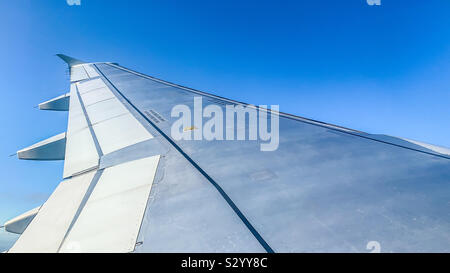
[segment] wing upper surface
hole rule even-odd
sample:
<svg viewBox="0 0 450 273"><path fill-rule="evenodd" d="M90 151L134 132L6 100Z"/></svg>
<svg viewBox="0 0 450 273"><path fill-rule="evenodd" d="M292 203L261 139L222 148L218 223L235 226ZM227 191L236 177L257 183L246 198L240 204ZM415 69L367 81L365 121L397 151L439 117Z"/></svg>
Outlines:
<svg viewBox="0 0 450 273"><path fill-rule="evenodd" d="M447 233L450 228L450 221L447 211L450 188L450 161L448 156L401 139L369 134L280 113L280 137L279 148L272 152L260 152L261 141L171 140L171 126L176 118L170 116L174 105L185 105L194 110L194 97L203 97L203 107L214 104L224 109L227 104L241 104L236 102L166 82L111 64L97 64L98 69L110 87L118 92L150 123L188 158L208 179L211 184L217 184L225 193L224 199L230 198L243 215L242 222L248 221L256 233L254 238L262 237L261 245L267 244L275 252L367 252L366 246L369 241L379 241L384 251L400 252L431 251L449 251L450 243ZM164 202L162 197L154 200L147 210L148 222L154 218L152 208ZM140 232L142 237L152 237L154 225L150 224ZM151 240L140 247L142 251L153 250ZM148 113L156 113L166 121L157 122Z"/></svg>
<svg viewBox="0 0 450 273"><path fill-rule="evenodd" d="M170 115L174 106L182 104L194 109L194 97L202 97L204 106L215 105L225 110L226 105L247 105L156 79L111 63L90 64L67 58L71 65L70 102L63 181L40 210L11 251L24 252L217 252L367 252L366 246L369 241L379 241L383 252L445 252L450 250L448 203L450 191L450 156L428 146L388 136L375 135L282 113L274 113L280 116L280 136L278 150L263 153L260 149L262 141L176 140L171 137L171 126L176 119ZM240 130L247 134L249 129L236 127L235 133Z"/></svg>

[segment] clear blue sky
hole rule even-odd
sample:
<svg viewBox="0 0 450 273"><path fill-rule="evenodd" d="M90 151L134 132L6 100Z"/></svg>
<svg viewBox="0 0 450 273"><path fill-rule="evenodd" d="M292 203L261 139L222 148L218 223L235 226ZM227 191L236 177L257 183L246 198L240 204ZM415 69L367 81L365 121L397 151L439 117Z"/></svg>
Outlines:
<svg viewBox="0 0 450 273"><path fill-rule="evenodd" d="M88 61L113 61L147 74L197 89L253 104L279 104L282 111L373 133L381 133L409 138L450 147L450 0L411 1L381 0L381 6L368 6L366 0L250 1L158 1L123 1L81 0L81 6L68 6L64 0L30 1L0 1L0 87L2 98L0 121L2 125L0 151L0 222L42 204L61 180L63 162L24 162L8 156L23 147L64 131L67 124L67 114L37 111L34 106L41 102L67 92L69 85L65 65L52 54L63 53ZM7 235L0 231L0 250L9 246L16 236Z"/></svg>

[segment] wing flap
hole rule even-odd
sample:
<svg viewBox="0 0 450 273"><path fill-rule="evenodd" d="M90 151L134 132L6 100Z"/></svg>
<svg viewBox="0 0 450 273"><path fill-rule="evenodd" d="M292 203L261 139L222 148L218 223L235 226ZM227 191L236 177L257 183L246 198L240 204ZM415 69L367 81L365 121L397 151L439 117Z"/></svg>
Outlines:
<svg viewBox="0 0 450 273"><path fill-rule="evenodd" d="M59 248L86 193L90 184L94 177L95 172L93 171L61 182L50 197L41 208L39 212L31 222L12 248L10 249L9 253L32 252L43 253L51 253L57 252Z"/></svg>
<svg viewBox="0 0 450 273"><path fill-rule="evenodd" d="M153 137L136 119L135 117L130 114L127 114L111 119L95 125L93 127L98 139L103 152L107 155L108 154L129 146L152 139Z"/></svg>
<svg viewBox="0 0 450 273"><path fill-rule="evenodd" d="M98 182L73 227L70 231L61 248L61 252L130 252L134 250L140 226L147 202L148 197L155 175L159 160L159 155L129 162L106 169L102 173Z"/></svg>

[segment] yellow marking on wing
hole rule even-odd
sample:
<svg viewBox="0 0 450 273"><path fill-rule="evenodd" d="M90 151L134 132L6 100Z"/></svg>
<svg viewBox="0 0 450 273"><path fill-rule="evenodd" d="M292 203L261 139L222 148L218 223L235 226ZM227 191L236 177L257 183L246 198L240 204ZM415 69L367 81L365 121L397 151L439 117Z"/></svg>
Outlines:
<svg viewBox="0 0 450 273"><path fill-rule="evenodd" d="M198 129L197 127L193 126L189 127L184 128L185 133L186 131L190 131Z"/></svg>

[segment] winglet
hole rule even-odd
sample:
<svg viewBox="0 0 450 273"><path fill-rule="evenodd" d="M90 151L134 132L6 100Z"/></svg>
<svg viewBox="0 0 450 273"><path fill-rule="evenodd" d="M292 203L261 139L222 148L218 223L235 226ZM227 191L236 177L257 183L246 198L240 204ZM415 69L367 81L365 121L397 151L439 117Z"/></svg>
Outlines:
<svg viewBox="0 0 450 273"><path fill-rule="evenodd" d="M70 66L68 67L71 67L75 65L83 64L86 63L82 61L71 57L63 54L55 54Z"/></svg>

